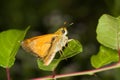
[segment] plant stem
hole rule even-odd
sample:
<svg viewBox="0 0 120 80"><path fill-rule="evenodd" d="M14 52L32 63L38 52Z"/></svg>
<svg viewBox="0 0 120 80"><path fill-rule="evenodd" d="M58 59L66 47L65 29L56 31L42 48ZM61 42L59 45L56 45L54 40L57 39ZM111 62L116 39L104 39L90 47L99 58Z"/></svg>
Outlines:
<svg viewBox="0 0 120 80"><path fill-rule="evenodd" d="M53 70L52 75L53 80L54 79L56 75L55 70Z"/></svg>
<svg viewBox="0 0 120 80"><path fill-rule="evenodd" d="M9 68L6 68L7 80L10 80L10 72Z"/></svg>
<svg viewBox="0 0 120 80"><path fill-rule="evenodd" d="M78 72L66 74L55 75L57 76L53 77L57 79L58 78L69 77L81 75L92 75L98 72L100 72L112 69L120 68L120 62L116 63L118 64L113 64L113 65L101 68L90 70L89 70ZM53 79L52 76L49 76L40 78L32 79L30 80L40 80Z"/></svg>
<svg viewBox="0 0 120 80"><path fill-rule="evenodd" d="M119 61L120 63L120 49L118 49Z"/></svg>

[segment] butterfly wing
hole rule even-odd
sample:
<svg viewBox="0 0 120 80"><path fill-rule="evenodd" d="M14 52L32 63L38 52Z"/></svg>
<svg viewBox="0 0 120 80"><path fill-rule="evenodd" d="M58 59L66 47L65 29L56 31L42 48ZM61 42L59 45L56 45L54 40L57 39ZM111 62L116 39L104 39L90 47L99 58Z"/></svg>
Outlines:
<svg viewBox="0 0 120 80"><path fill-rule="evenodd" d="M65 36L61 35L56 35L56 38L55 36L51 43L51 48L50 46L49 51L47 55L48 56L45 56L43 60L45 65L49 65L55 56L55 55L58 51L62 50L62 49L66 44L68 40L69 39Z"/></svg>
<svg viewBox="0 0 120 80"><path fill-rule="evenodd" d="M32 52L39 57L44 58L46 56L47 56L48 53L51 46L52 41L56 35L52 34L46 34L48 35L39 36L28 39L22 42L22 47L26 50L30 52Z"/></svg>
<svg viewBox="0 0 120 80"><path fill-rule="evenodd" d="M44 64L45 65L49 65L55 56L55 54L58 53L56 52L60 50L57 50L58 45L56 44L58 44L60 39L59 40L59 36L57 36L52 40L51 44L51 48L50 46L49 51L47 55L48 56L45 56L43 60Z"/></svg>

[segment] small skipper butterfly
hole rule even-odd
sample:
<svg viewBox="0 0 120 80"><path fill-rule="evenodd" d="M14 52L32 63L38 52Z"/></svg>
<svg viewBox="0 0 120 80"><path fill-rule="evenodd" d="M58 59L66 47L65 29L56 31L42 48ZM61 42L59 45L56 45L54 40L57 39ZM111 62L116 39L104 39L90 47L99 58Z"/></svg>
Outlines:
<svg viewBox="0 0 120 80"><path fill-rule="evenodd" d="M21 44L22 46L26 51L34 53L37 57L41 58L46 66L49 65L55 56L55 55L58 51L62 50L62 49L66 44L68 41L68 37L66 36L67 34L67 29L65 27L61 27L63 28L58 29L55 33L49 34L38 36L28 39L27 39L23 41L22 42Z"/></svg>

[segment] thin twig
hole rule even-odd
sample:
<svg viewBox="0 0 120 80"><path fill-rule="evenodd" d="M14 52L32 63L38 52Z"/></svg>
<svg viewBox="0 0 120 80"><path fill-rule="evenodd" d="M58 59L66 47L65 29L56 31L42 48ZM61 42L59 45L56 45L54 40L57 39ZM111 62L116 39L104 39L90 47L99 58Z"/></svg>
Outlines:
<svg viewBox="0 0 120 80"><path fill-rule="evenodd" d="M9 68L6 68L7 80L10 80L10 72Z"/></svg>
<svg viewBox="0 0 120 80"><path fill-rule="evenodd" d="M57 78L69 77L81 75L92 75L96 73L104 71L113 69L120 68L120 63L118 62L117 64L113 64L113 65L101 68L90 70L78 72L66 74L64 74L56 75L54 78L58 79ZM48 76L46 77L39 78L31 79L32 80L41 80L52 79L52 76Z"/></svg>

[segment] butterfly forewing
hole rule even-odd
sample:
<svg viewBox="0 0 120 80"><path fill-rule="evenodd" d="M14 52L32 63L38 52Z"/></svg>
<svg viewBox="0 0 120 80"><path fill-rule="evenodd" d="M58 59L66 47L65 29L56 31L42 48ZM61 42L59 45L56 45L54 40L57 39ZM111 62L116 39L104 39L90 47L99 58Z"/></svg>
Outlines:
<svg viewBox="0 0 120 80"><path fill-rule="evenodd" d="M44 57L48 54L48 51L51 46L52 37L53 37L57 36L53 34L46 34L48 35L39 36L28 39L22 42L22 47L26 50L33 53L39 57L43 58Z"/></svg>

